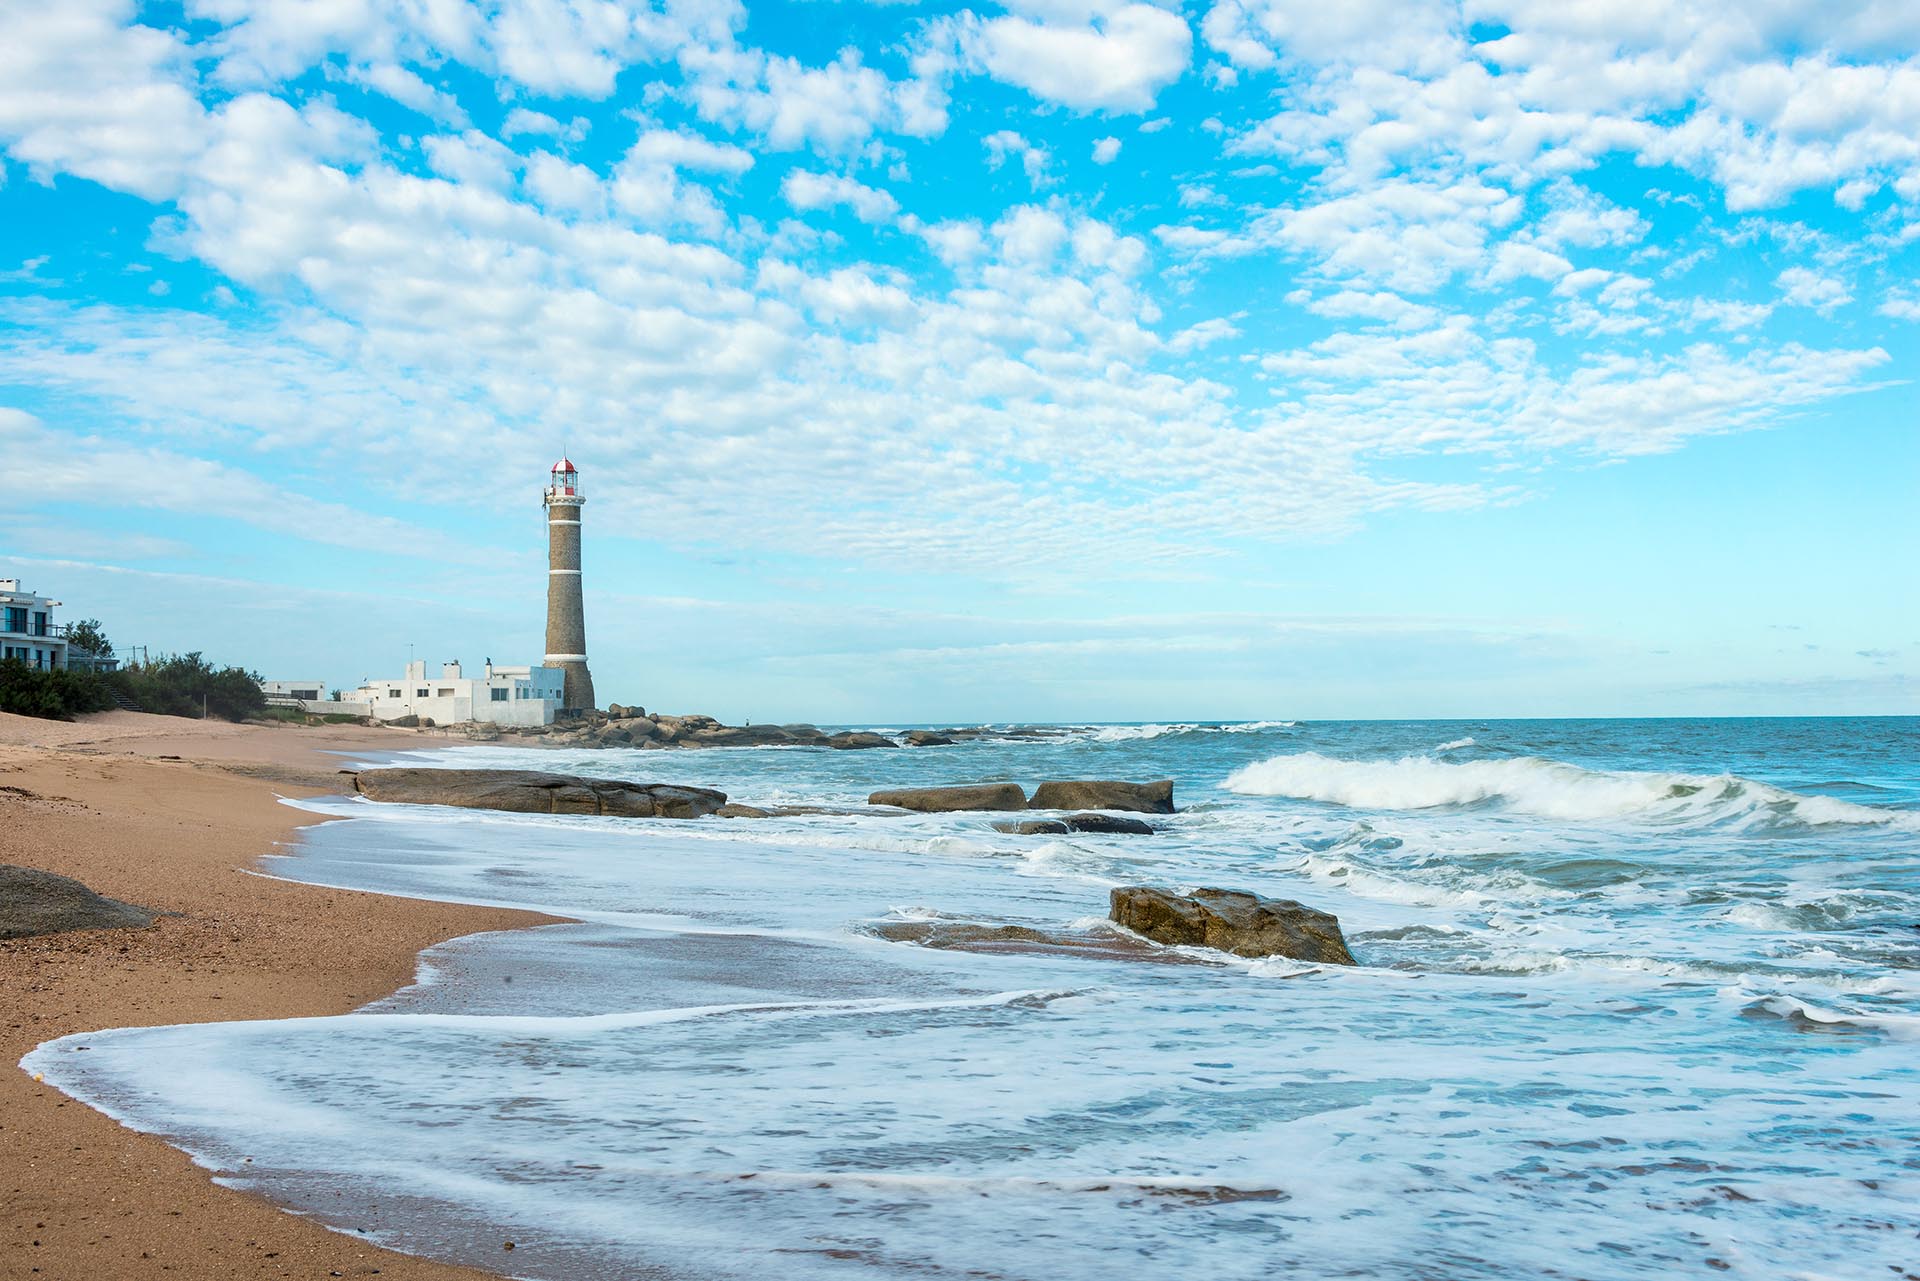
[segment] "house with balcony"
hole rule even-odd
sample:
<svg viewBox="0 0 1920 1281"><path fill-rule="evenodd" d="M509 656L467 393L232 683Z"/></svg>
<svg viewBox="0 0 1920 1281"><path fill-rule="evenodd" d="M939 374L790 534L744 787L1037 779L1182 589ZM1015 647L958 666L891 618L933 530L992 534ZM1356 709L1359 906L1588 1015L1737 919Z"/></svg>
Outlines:
<svg viewBox="0 0 1920 1281"><path fill-rule="evenodd" d="M17 578L0 579L0 659L17 659L38 670L54 670L68 667L68 643L64 627L53 622L53 612L62 602L25 590Z"/></svg>

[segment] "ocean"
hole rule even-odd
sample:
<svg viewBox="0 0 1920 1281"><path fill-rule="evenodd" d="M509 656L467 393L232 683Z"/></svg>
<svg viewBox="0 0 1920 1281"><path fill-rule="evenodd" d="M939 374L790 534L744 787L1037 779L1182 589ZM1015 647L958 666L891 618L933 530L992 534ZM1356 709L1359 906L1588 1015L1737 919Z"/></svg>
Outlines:
<svg viewBox="0 0 1920 1281"><path fill-rule="evenodd" d="M532 1278L990 1278L1084 1281L1130 1275L1402 1279L1891 1278L1920 1276L1920 719L1248 723L1078 727L1057 738L897 750L556 751L471 746L370 763L519 767L717 787L746 804L856 805L878 787L1057 778L1175 779L1177 812L1153 835L1007 836L978 814L675 821L519 816L326 798L298 804L327 817L264 869L302 882L546 911L581 922L457 940L426 952L415 985L346 1017L108 1031L49 1042L23 1063L74 1096L186 1150L221 1179L383 1244ZM1109 888L1127 884L1242 888L1335 912L1361 965L1351 968L1152 947L1121 954L951 950L911 941L969 922L1102 934Z"/></svg>

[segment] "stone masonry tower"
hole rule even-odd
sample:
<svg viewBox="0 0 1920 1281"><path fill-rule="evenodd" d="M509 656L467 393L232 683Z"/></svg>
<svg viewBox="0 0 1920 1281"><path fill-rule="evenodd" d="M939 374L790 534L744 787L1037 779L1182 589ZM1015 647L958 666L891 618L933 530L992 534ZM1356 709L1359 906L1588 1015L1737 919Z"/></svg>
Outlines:
<svg viewBox="0 0 1920 1281"><path fill-rule="evenodd" d="M581 565L581 516L584 500L574 465L564 458L552 468L550 484L544 492L550 550L545 664L564 670L563 713L583 713L596 707L592 680L587 663Z"/></svg>

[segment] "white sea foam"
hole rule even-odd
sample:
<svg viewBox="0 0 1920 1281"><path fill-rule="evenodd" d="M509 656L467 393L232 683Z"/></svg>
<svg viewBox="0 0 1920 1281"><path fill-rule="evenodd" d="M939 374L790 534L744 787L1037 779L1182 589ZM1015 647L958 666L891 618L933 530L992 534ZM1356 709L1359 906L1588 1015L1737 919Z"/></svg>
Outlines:
<svg viewBox="0 0 1920 1281"><path fill-rule="evenodd" d="M1443 753L1477 745L1476 739L1471 736L1467 736L1444 743L1433 749L1437 753Z"/></svg>
<svg viewBox="0 0 1920 1281"><path fill-rule="evenodd" d="M1177 723L1086 727L1085 736L1096 742L1146 741L1174 735L1195 734L1242 734L1294 728L1298 723L1294 721L1264 720L1228 724L1206 723Z"/></svg>
<svg viewBox="0 0 1920 1281"><path fill-rule="evenodd" d="M1510 811L1552 819L1584 821L1619 819L1689 825L1721 822L1755 826L1877 825L1920 828L1914 815L1821 796L1801 795L1739 776L1595 770L1536 757L1452 763L1421 755L1370 761L1347 760L1309 752L1274 757L1233 772L1223 785L1232 792L1332 802L1357 808L1407 810L1494 803Z"/></svg>

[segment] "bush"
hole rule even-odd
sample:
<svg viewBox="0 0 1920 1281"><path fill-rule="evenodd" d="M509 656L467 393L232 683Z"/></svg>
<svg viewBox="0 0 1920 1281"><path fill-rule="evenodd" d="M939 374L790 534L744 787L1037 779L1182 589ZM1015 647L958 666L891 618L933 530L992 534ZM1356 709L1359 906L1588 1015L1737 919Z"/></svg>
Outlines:
<svg viewBox="0 0 1920 1281"><path fill-rule="evenodd" d="M36 669L16 658L0 661L0 711L51 719L71 720L77 714L105 710L114 705L114 700L102 680L93 673Z"/></svg>
<svg viewBox="0 0 1920 1281"><path fill-rule="evenodd" d="M234 667L217 669L198 652L165 657L149 664L107 674L105 678L125 699L147 713L196 717L203 715L236 721L261 714L267 704L258 676Z"/></svg>

